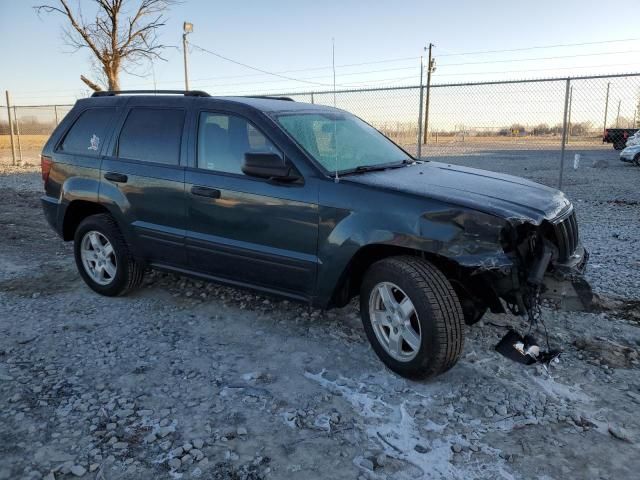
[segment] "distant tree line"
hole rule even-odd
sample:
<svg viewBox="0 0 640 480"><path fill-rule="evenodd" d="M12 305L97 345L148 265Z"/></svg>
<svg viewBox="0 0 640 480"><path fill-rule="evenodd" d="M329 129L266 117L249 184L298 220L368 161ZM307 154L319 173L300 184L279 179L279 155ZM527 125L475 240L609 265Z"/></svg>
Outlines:
<svg viewBox="0 0 640 480"><path fill-rule="evenodd" d="M19 117L19 129L21 134L38 135L47 135L51 133L55 127L55 121L51 120L47 121L41 121L34 117ZM4 121L0 122L0 135L9 135L10 133L8 121ZM15 122L14 125L14 134L17 133L15 129Z"/></svg>

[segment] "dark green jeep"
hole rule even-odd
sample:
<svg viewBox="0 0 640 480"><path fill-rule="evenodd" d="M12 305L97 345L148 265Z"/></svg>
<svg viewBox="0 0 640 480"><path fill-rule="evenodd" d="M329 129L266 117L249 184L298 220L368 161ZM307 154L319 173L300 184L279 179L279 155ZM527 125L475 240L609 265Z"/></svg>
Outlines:
<svg viewBox="0 0 640 480"><path fill-rule="evenodd" d="M65 241L73 240L78 271L90 288L106 296L122 295L140 284L146 268L160 269L287 297L322 308L341 307L359 294L364 328L375 352L389 368L406 377L428 377L444 372L455 364L463 348L464 325L478 321L487 309L524 315L535 307L547 279L579 275L588 257L579 240L573 204L559 191L515 177L415 159L368 124L346 112L334 108L295 102L285 99L211 97L203 92L153 92L100 92L78 102L54 132L42 151L43 203L46 219Z"/></svg>

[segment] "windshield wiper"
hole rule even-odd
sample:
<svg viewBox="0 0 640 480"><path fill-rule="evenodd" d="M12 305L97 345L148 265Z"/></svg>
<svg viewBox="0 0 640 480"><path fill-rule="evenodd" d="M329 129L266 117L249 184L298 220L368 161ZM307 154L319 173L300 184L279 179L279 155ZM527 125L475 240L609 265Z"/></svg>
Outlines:
<svg viewBox="0 0 640 480"><path fill-rule="evenodd" d="M403 166L414 163L414 160L405 159L399 162L381 164L373 165L362 165L358 166L353 169L345 171L340 174L347 175L357 173L362 173L366 172L386 170L386 169L403 167Z"/></svg>

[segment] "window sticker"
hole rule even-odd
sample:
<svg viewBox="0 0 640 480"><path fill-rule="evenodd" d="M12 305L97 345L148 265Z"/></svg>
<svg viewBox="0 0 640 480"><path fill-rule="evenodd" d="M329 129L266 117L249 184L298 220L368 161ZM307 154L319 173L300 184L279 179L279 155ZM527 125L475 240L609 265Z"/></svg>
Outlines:
<svg viewBox="0 0 640 480"><path fill-rule="evenodd" d="M90 140L90 146L87 148L90 150L97 151L99 147L99 143L100 141L99 137L95 134L93 134Z"/></svg>

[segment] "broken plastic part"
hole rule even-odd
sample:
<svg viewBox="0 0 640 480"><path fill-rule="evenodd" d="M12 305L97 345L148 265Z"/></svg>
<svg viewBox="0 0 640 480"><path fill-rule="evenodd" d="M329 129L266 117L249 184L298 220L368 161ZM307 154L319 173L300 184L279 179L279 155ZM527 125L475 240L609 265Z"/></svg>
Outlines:
<svg viewBox="0 0 640 480"><path fill-rule="evenodd" d="M529 365L536 363L541 363L547 365L551 362L557 360L561 352L557 350L552 350L544 351L540 349L534 337L530 335L522 336L514 330L509 330L496 346L495 350L505 357L518 363Z"/></svg>

